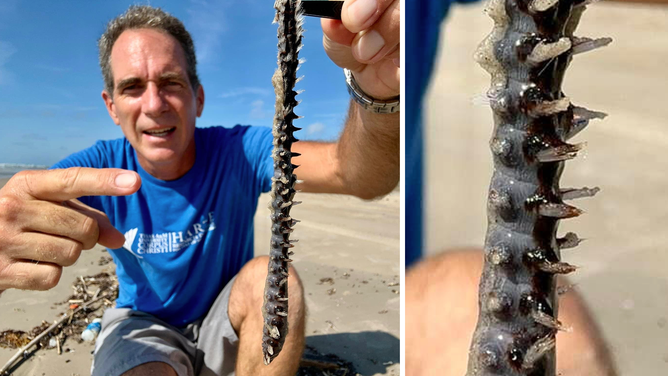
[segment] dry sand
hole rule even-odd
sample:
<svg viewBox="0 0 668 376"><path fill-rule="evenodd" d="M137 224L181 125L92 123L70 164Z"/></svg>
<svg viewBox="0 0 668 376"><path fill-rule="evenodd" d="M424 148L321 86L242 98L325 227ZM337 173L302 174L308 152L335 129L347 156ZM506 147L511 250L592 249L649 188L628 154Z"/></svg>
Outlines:
<svg viewBox="0 0 668 376"><path fill-rule="evenodd" d="M353 364L360 375L399 375L399 317L400 313L399 278L399 192L394 192L385 198L369 202L350 197L331 195L299 194L303 204L293 209L294 217L302 220L293 234L301 241L295 247L294 263L304 283L308 309L307 344L323 354L333 354ZM70 285L79 275L91 275L111 266L98 266L99 259L108 254L100 247L83 253L76 265L65 269L60 285L47 292L7 291L0 297L1 331L6 329L29 330L44 320L52 322L65 306L52 307L54 303L63 301L71 294ZM68 340L63 347L70 350L58 356L55 350L41 350L17 368L13 375L62 376L89 375L93 345ZM268 254L270 221L267 206L270 196L262 195L255 220L256 232L256 255ZM17 350L0 349L0 367L14 354Z"/></svg>
<svg viewBox="0 0 668 376"><path fill-rule="evenodd" d="M594 37L611 36L615 41L606 48L574 57L566 75L564 91L576 104L610 114L604 121L593 121L573 142L588 142L584 154L567 164L562 178L563 187L599 186L602 190L596 197L573 202L587 212L582 217L561 222L560 232L574 231L587 240L577 248L563 252L564 260L582 267L571 276L590 305L616 357L621 375L668 375L668 271L667 232L668 216L665 194L668 189L668 127L668 107L665 102L668 79L665 63L668 59L668 7L604 2L588 7L576 35ZM471 59L475 48L491 29L492 21L482 13L482 4L455 7L442 30L441 56L428 99L426 136L427 144L427 249L432 254L461 246L481 246L486 228L485 202L491 173L491 155L487 145L492 132L492 116L488 107L472 104L472 96L486 92L490 77Z"/></svg>

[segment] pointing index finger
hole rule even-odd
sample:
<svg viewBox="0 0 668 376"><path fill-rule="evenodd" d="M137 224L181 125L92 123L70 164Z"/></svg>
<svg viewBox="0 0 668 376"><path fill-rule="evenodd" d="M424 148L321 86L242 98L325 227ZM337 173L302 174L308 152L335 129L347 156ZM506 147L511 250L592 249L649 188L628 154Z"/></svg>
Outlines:
<svg viewBox="0 0 668 376"><path fill-rule="evenodd" d="M57 169L45 171L25 171L20 173L19 184L24 184L25 192L36 199L60 202L85 196L120 196L129 195L137 191L141 185L141 179L136 172L120 169L103 169L75 167L64 169Z"/></svg>

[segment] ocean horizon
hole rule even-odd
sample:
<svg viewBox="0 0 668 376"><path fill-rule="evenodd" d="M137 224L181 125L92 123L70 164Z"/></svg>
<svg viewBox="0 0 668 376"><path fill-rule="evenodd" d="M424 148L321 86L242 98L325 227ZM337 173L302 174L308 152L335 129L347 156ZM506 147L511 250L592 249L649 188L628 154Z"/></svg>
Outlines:
<svg viewBox="0 0 668 376"><path fill-rule="evenodd" d="M37 170L46 169L50 166L43 165L29 164L7 163L0 163L0 179L11 178L15 174L21 171L26 170Z"/></svg>

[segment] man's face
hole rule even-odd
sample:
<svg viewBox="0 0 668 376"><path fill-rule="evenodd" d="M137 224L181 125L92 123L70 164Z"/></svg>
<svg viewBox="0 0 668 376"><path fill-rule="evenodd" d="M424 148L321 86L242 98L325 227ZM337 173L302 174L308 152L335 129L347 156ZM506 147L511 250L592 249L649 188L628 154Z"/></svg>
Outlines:
<svg viewBox="0 0 668 376"><path fill-rule="evenodd" d="M156 167L172 164L171 168L176 168L186 160L194 159L194 133L196 118L200 116L204 105L204 93L201 87L194 94L188 78L184 51L176 39L159 31L151 29L125 30L114 43L111 54L111 66L114 82L113 99L105 90L102 95L110 115L116 124L120 126L125 136L136 151L141 163Z"/></svg>

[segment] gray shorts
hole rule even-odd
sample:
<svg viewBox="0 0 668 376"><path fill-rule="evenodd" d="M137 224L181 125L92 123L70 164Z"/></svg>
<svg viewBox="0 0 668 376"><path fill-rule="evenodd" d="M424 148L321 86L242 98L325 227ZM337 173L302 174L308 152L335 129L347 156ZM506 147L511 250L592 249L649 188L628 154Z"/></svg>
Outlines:
<svg viewBox="0 0 668 376"><path fill-rule="evenodd" d="M150 362L163 362L168 364L181 376L205 375L210 376L216 375L221 376L233 375L236 361L239 340L229 320L228 307L231 289L235 279L233 278L220 293L205 317L182 328L177 328L149 314L125 308L107 309L103 316L100 333L97 339L91 371L93 376L117 376L139 365Z"/></svg>

